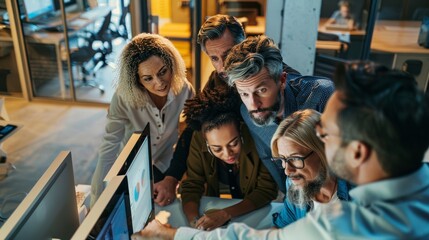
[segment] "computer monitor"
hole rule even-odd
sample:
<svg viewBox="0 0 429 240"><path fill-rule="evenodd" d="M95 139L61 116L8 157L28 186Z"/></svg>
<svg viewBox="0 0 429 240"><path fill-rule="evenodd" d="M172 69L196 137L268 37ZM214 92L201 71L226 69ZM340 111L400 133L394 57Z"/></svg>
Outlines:
<svg viewBox="0 0 429 240"><path fill-rule="evenodd" d="M127 178L124 176L117 176L113 177L104 191L103 191L98 200L94 205L78 229L73 235L72 240L91 239L129 239L132 233L131 219Z"/></svg>
<svg viewBox="0 0 429 240"><path fill-rule="evenodd" d="M79 221L74 180L72 160L70 151L64 151L59 154L21 203L4 224L1 228L0 235L0 239L49 239L53 238L64 239L69 239L79 226Z"/></svg>
<svg viewBox="0 0 429 240"><path fill-rule="evenodd" d="M148 123L142 132L134 132L131 136L127 143L122 150L112 166L104 179L105 187L114 176L120 175L124 175L135 158L145 140L148 139L148 147L150 147L150 128Z"/></svg>
<svg viewBox="0 0 429 240"><path fill-rule="evenodd" d="M142 144L134 159L130 165L126 174L128 181L128 186L130 194L130 204L133 233L137 232L143 229L154 217L153 183L153 176L151 160L150 142L147 136Z"/></svg>
<svg viewBox="0 0 429 240"><path fill-rule="evenodd" d="M126 174L128 179L130 198L130 203L132 220L133 232L140 231L148 222L154 218L153 184L153 179L150 137L150 128L148 123L142 132L137 132L133 133L126 145L104 179L106 185L114 176Z"/></svg>
<svg viewBox="0 0 429 240"><path fill-rule="evenodd" d="M26 11L26 15L27 21L30 21L42 16L47 15L55 10L54 7L52 0L40 0L36 1L32 0L24 0L24 4Z"/></svg>

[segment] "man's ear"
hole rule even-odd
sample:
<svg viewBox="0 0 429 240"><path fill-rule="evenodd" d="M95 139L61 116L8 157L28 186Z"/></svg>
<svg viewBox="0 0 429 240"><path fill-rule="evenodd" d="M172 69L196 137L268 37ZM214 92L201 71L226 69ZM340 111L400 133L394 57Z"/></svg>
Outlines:
<svg viewBox="0 0 429 240"><path fill-rule="evenodd" d="M354 168L358 167L364 163L369 159L371 151L370 147L366 144L360 141L353 141L348 144L347 149L347 156L351 161L350 160L350 165Z"/></svg>

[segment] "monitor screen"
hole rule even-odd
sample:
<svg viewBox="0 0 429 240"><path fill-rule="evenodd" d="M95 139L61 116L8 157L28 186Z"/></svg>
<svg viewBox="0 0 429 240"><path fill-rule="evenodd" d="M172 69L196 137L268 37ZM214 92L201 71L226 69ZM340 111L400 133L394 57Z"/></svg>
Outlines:
<svg viewBox="0 0 429 240"><path fill-rule="evenodd" d="M131 136L127 143L122 150L112 166L104 179L105 187L112 177L119 175L124 175L135 158L141 147L145 139L150 139L150 129L148 123L142 132L134 132ZM150 142L149 145L150 147Z"/></svg>
<svg viewBox="0 0 429 240"><path fill-rule="evenodd" d="M123 149L103 181L108 185L111 178L115 176L126 174L128 179L130 196L130 204L132 220L133 232L140 231L148 222L154 218L153 186L153 179L150 143L150 128L148 123L143 131L133 133L126 145Z"/></svg>
<svg viewBox="0 0 429 240"><path fill-rule="evenodd" d="M53 0L40 0L36 1L32 0L24 0L24 4L26 11L27 22L28 21L30 21L40 16L46 15L53 12L54 10L54 5L52 1Z"/></svg>
<svg viewBox="0 0 429 240"><path fill-rule="evenodd" d="M12 214L2 227L0 233L0 239L49 239L53 238L64 239L69 239L79 226L79 221L74 180L72 160L70 151L63 151L56 158L17 208Z"/></svg>
<svg viewBox="0 0 429 240"><path fill-rule="evenodd" d="M128 186L130 194L130 204L133 232L137 232L143 229L149 221L153 219L154 215L153 186L153 182L150 146L149 138L146 138L140 148L130 166L126 174L128 181Z"/></svg>
<svg viewBox="0 0 429 240"><path fill-rule="evenodd" d="M129 199L128 185L126 176L116 176L111 179L108 185L90 211L72 238L73 240L88 239L129 239L132 233L131 217Z"/></svg>

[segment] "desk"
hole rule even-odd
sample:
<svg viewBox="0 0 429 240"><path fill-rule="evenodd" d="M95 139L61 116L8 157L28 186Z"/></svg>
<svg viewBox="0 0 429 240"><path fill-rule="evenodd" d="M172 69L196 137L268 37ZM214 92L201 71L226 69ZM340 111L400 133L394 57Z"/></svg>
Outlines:
<svg viewBox="0 0 429 240"><path fill-rule="evenodd" d="M329 33L334 34L339 36L342 41L344 37L345 38L350 38L350 36L361 36L365 35L365 30L354 29L352 30L331 30L327 29L325 24L328 20L330 18L320 18L319 22L318 31L321 32Z"/></svg>
<svg viewBox="0 0 429 240"><path fill-rule="evenodd" d="M391 68L402 69L404 62L411 59L418 60L423 62L421 73L417 76L415 76L420 88L426 90L428 86L429 76L429 50L418 45L418 38L421 21L390 21L384 20L382 21L377 21L374 30L371 46L371 50L381 52L390 53L394 55L393 62Z"/></svg>
<svg viewBox="0 0 429 240"><path fill-rule="evenodd" d="M66 96L65 82L63 70L62 65L62 60L67 58L67 56L64 56L63 44L65 39L64 32L50 32L42 30L34 32L26 36L29 37L29 42L45 44L54 45L55 49L56 60L59 76L61 96L64 99ZM68 36L74 36L81 30L92 24L98 20L103 19L111 10L111 8L107 6L101 6L82 13L77 19L70 21L79 21L79 24L69 26L74 30L72 31L68 31Z"/></svg>
<svg viewBox="0 0 429 240"><path fill-rule="evenodd" d="M233 219L232 218L231 222L241 222L245 223L249 226L258 229L266 229L272 227L272 214L276 212L280 212L283 207L283 203L277 203L273 202L264 207L241 216ZM170 213L170 215L168 219L168 223L173 227L188 226L188 222L183 212L182 208L182 204L180 199L176 199L173 203L167 206L163 207L156 205L155 210L156 215L162 211ZM241 201L240 199L222 199L214 197L207 197L203 196L201 200L200 207L200 213L202 213L209 209L215 209L224 208L235 204Z"/></svg>

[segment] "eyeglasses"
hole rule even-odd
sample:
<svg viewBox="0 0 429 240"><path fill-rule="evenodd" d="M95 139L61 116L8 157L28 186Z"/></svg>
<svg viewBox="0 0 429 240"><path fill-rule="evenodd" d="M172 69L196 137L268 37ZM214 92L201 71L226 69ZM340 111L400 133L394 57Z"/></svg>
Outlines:
<svg viewBox="0 0 429 240"><path fill-rule="evenodd" d="M305 167L304 160L308 158L314 151L311 151L310 153L303 157L301 157L295 156L286 158L282 156L278 157L272 157L272 161L278 164L281 162L281 165L284 169L286 166L287 163L290 167L292 167L296 169L302 169Z"/></svg>

